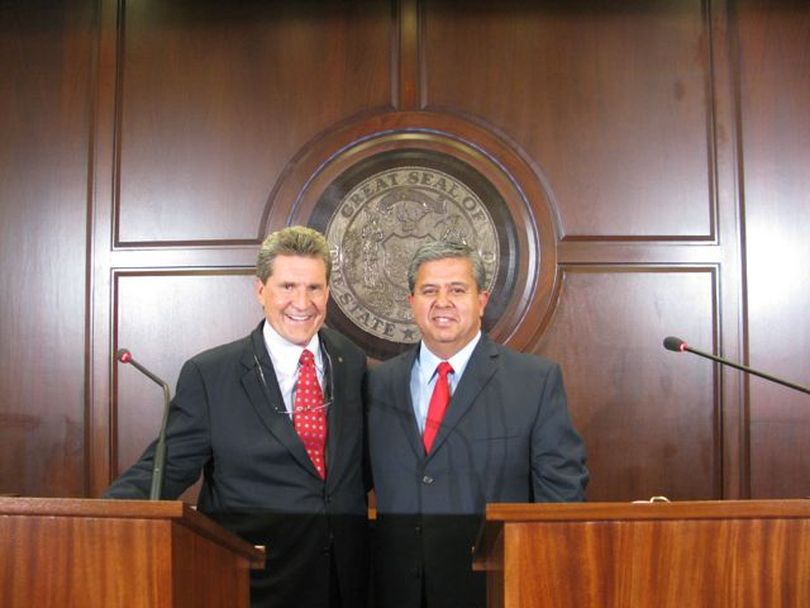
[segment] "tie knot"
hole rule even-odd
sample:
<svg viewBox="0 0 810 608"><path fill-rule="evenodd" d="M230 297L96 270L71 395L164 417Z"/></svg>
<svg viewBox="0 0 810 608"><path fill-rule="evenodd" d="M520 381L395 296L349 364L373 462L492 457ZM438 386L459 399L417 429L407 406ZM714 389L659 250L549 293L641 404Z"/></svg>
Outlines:
<svg viewBox="0 0 810 608"><path fill-rule="evenodd" d="M446 377L449 373L453 373L454 371L450 363L446 361L443 361L438 364L437 368L437 372L440 377Z"/></svg>
<svg viewBox="0 0 810 608"><path fill-rule="evenodd" d="M312 352L307 349L304 349L301 354L299 361L299 364L303 366L312 365L314 362L314 356Z"/></svg>

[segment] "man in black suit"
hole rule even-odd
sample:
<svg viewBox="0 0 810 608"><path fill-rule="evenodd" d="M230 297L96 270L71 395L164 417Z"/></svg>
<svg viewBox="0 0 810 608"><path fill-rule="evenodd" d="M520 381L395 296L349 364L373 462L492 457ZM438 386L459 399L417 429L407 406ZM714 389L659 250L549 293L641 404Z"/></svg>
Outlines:
<svg viewBox="0 0 810 608"><path fill-rule="evenodd" d="M484 608L486 600L484 576L471 570L471 552L487 502L582 501L588 478L583 444L569 417L560 369L556 363L537 356L519 353L494 343L481 330L481 319L488 301L484 267L478 253L465 245L434 241L417 250L409 269L410 307L423 339L416 348L369 370L367 406L370 456L377 503L374 560L376 605L382 608Z"/></svg>
<svg viewBox="0 0 810 608"><path fill-rule="evenodd" d="M251 574L251 605L277 608L354 608L366 605L368 572L366 479L364 473L362 384L366 366L365 354L340 334L323 327L329 291L331 257L324 236L308 228L291 226L269 236L259 250L255 293L265 312L265 320L247 337L197 355L185 363L179 377L167 427L167 457L163 498L175 498L204 474L197 509L250 542L267 546L266 570ZM155 444L151 444L139 461L112 484L105 496L121 498L146 498L149 491Z"/></svg>

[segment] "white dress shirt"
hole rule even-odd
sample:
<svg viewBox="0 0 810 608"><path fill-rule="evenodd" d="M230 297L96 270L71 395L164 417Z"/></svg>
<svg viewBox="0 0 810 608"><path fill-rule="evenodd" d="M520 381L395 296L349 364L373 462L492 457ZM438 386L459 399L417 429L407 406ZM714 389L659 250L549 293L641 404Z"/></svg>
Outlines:
<svg viewBox="0 0 810 608"><path fill-rule="evenodd" d="M319 382L323 392L324 372L324 358L320 347L318 333L314 334L308 344L304 347L290 342L283 338L266 320L263 326L263 335L266 348L270 356L287 412L292 416L293 406L293 394L298 378L299 362L301 354L305 348L313 353Z"/></svg>
<svg viewBox="0 0 810 608"><path fill-rule="evenodd" d="M439 363L444 360L432 353L422 341L420 345L419 354L414 363L411 373L410 385L413 408L420 434L423 432L431 398L437 377L436 370ZM459 351L447 360L450 364L454 371L448 376L451 398L462 376L472 354L481 337L480 330L473 339Z"/></svg>

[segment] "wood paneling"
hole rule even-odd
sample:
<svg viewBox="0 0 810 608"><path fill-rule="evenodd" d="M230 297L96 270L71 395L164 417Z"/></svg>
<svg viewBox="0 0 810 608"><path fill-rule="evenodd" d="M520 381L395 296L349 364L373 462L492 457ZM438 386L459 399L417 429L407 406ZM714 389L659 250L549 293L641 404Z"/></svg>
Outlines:
<svg viewBox="0 0 810 608"><path fill-rule="evenodd" d="M123 3L121 35L119 153L120 207L117 236L121 244L159 241L256 240L266 200L286 164L308 140L336 122L369 109L384 107L390 104L392 19L390 6L377 2L176 2L140 1Z"/></svg>
<svg viewBox="0 0 810 608"><path fill-rule="evenodd" d="M442 134L505 164L503 178L526 200L513 210L523 222L543 224L525 238L527 250L542 240L542 277L524 264L509 312L520 319L497 326L510 344L558 359L565 372L573 416L587 440L593 477L589 498L616 501L662 493L678 499L810 495L810 410L806 398L659 346L664 335L678 334L694 345L809 384L810 337L809 212L810 6L797 0L630 1L452 2L447 0L263 2L73 0L65 3L0 2L0 264L6 287L0 291L0 491L37 495L98 495L115 474L137 457L159 424L160 391L130 369L116 369L110 357L123 345L173 385L182 361L199 351L246 334L261 316L250 285L257 244L264 232L293 221L306 222L329 177L373 138ZM537 284L544 295L526 311L520 308Z"/></svg>
<svg viewBox="0 0 810 608"><path fill-rule="evenodd" d="M745 167L743 184L746 225L749 349L750 365L810 387L810 206L810 61L810 7L804 2L742 2L739 24L742 143ZM755 378L750 383L752 494L757 497L798 497L810 495L810 397Z"/></svg>
<svg viewBox="0 0 810 608"><path fill-rule="evenodd" d="M471 115L501 130L532 157L548 179L555 194L565 238L705 238L713 237L710 138L711 107L709 35L706 11L699 0L675 3L667 1L621 3L616 9L608 9L603 2L580 0L573 2L466 2L463 10L448 2L425 2L424 44L427 106Z"/></svg>
<svg viewBox="0 0 810 608"><path fill-rule="evenodd" d="M174 385L184 361L193 355L209 348L241 338L249 332L264 315L254 295L252 269L238 272L199 271L195 272L119 273L116 280L116 346L128 348L139 362L171 385L174 394ZM132 368L118 364L113 406L117 419L114 447L116 475L125 470L139 458L146 445L157 436L163 411L163 401L161 388Z"/></svg>
<svg viewBox="0 0 810 608"><path fill-rule="evenodd" d="M713 268L675 268L598 266L564 267L564 281L555 318L536 349L562 364L570 407L586 443L592 479L588 492L589 500L634 500L662 494L673 500L720 498L720 465L718 422L720 405L717 398L712 366L697 358L662 350L661 342L669 334L693 336L695 342L711 347L717 313L713 306L716 278Z"/></svg>
<svg viewBox="0 0 810 608"><path fill-rule="evenodd" d="M84 361L87 189L89 160L90 82L92 60L93 12L79 2L14 4L0 2L0 276L4 277L0 293L0 492L76 496L86 492L84 464L85 442Z"/></svg>

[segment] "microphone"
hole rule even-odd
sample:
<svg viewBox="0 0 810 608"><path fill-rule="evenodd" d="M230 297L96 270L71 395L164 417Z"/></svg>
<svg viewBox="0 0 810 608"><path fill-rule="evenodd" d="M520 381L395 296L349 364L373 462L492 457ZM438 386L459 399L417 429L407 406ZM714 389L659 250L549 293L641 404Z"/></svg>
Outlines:
<svg viewBox="0 0 810 608"><path fill-rule="evenodd" d="M166 430L168 415L170 407L170 390L167 383L144 367L133 358L129 350L122 348L117 351L115 357L120 363L130 364L143 374L163 388L164 398L164 409L156 448L152 473L152 481L149 500L160 500L162 491L166 454Z"/></svg>
<svg viewBox="0 0 810 608"><path fill-rule="evenodd" d="M664 339L663 346L668 350L676 352L689 352L697 355L760 377L804 393L810 395L810 388L805 387L773 376L746 366L741 365L714 355L692 348L683 340L677 337L669 336Z"/></svg>

